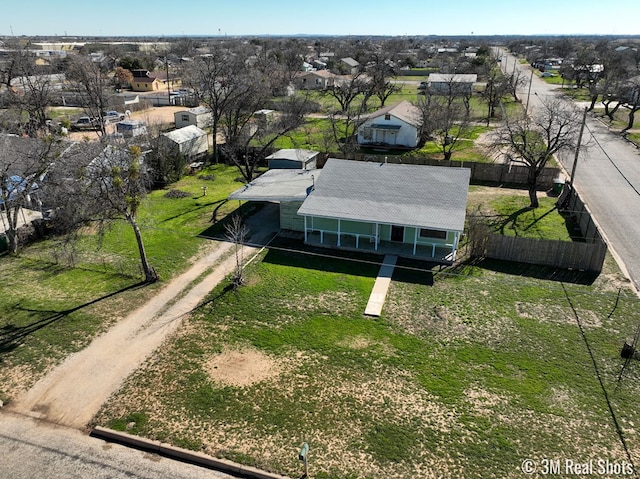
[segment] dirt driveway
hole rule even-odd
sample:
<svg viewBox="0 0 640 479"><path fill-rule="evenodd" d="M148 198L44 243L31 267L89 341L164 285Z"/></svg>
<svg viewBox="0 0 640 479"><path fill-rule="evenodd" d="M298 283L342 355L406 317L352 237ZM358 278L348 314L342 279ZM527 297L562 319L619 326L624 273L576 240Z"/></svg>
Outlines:
<svg viewBox="0 0 640 479"><path fill-rule="evenodd" d="M135 119L143 121L147 125L174 125L174 116L175 112L185 110L185 107L179 106L162 106L158 107L153 107L149 109L131 113L130 119ZM98 141L100 137L96 131L81 131L79 132L69 132L68 138L73 141L81 141L85 140L92 141ZM116 129L115 123L107 126L107 134L115 133Z"/></svg>
<svg viewBox="0 0 640 479"><path fill-rule="evenodd" d="M232 271L235 266L234 244L227 242L212 241L209 254L196 261L190 269L167 284L154 298L119 322L111 329L96 339L85 349L71 356L10 405L11 411L62 425L81 429L86 427L101 406L129 375L160 346L165 339L179 328L184 317L197 307L210 291ZM278 211L274 204L263 208L247 220L253 244L260 245L272 238L279 228ZM243 257L248 258L259 250L259 246L244 246Z"/></svg>

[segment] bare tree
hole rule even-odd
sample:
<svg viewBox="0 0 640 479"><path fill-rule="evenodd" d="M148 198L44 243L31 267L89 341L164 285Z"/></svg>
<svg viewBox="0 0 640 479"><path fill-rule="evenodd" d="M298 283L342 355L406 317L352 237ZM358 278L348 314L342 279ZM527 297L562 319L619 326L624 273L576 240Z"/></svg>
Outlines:
<svg viewBox="0 0 640 479"><path fill-rule="evenodd" d="M351 109L351 105L358 96L367 96L371 88L371 81L363 72L359 72L336 79L334 87L323 91L326 95L334 98L340 104L340 112L345 114Z"/></svg>
<svg viewBox="0 0 640 479"><path fill-rule="evenodd" d="M220 129L223 116L228 113L231 107L247 94L247 90L252 91L261 85L254 85L239 80L246 72L248 68L245 58L229 50L224 50L218 45L211 53L197 58L185 67L183 74L183 83L193 89L198 100L210 110L212 115L213 144L212 155L214 162L219 162L219 151L216 139Z"/></svg>
<svg viewBox="0 0 640 479"><path fill-rule="evenodd" d="M227 240L234 243L236 265L234 273L232 277L232 284L235 289L243 285L245 281L244 274L244 261L242 249L249 232L246 225L238 214L235 214L231 219L230 223L225 224L226 236Z"/></svg>
<svg viewBox="0 0 640 479"><path fill-rule="evenodd" d="M422 134L423 140L433 139L442 153L445 161L450 161L454 152L464 147L464 139L469 136L472 126L467 108L463 102L455 94L443 95L433 95L428 93L418 101L418 106L422 113Z"/></svg>
<svg viewBox="0 0 640 479"><path fill-rule="evenodd" d="M635 114L640 108L640 76L636 76L623 83L620 89L619 97L621 101L621 105L628 110L628 119L626 127L622 131L623 133L633 128L635 120Z"/></svg>
<svg viewBox="0 0 640 479"><path fill-rule="evenodd" d="M391 61L383 58L377 54L373 54L367 67L367 71L371 78L369 89L368 96L375 96L379 99L381 108L392 94L402 91L402 87L393 83L390 78L396 75L395 69Z"/></svg>
<svg viewBox="0 0 640 479"><path fill-rule="evenodd" d="M542 100L541 108L534 110L531 115L512 119L506 118L505 127L497 132L496 139L493 146L505 155L511 163L523 165L528 168L528 177L527 182L531 208L536 208L539 204L537 197L538 178L550 159L560 152L575 148L581 123L581 113L565 100L554 98Z"/></svg>
<svg viewBox="0 0 640 479"><path fill-rule="evenodd" d="M286 97L277 103L278 110L272 113L272 118L257 119L255 113L261 103L261 95L253 96L248 93L245 97L239 99L227 113L224 122L226 142L224 146L225 157L238 168L247 183L253 180L258 166L270 153L275 142L303 124L310 107L309 94Z"/></svg>
<svg viewBox="0 0 640 479"><path fill-rule="evenodd" d="M24 138L8 135L0 135L0 207L3 211L6 218L5 231L8 241L9 253L16 253L18 249L18 233L20 213L23 208L38 209L38 190L45 174L61 150L60 142L52 137L40 139L32 138Z"/></svg>
<svg viewBox="0 0 640 479"><path fill-rule="evenodd" d="M106 120L102 114L109 109L109 100L113 86L112 79L108 77L107 72L99 63L92 62L86 57L75 56L69 63L67 74L67 78L72 82L79 91L83 99L83 107L88 115L95 119L100 135L105 137L106 133Z"/></svg>
<svg viewBox="0 0 640 479"><path fill-rule="evenodd" d="M486 102L488 107L487 118L487 126L489 126L490 120L495 118L495 113L505 95L511 93L515 95L516 89L520 82L515 78L516 74L509 76L503 75L500 69L496 67L492 67L488 72L487 77L487 81L485 89L482 93L482 97Z"/></svg>
<svg viewBox="0 0 640 479"><path fill-rule="evenodd" d="M137 146L125 147L109 144L102 146L102 151L87 164L83 162L72 164L66 162L57 169L60 181L52 188L57 188L58 199L56 216L66 223L67 233L85 224L96 224L104 226L115 220L124 219L131 227L135 236L142 269L146 282L158 281L158 275L148 260L142 235L137 220L138 210L146 195L149 181L146 165L143 161L141 149Z"/></svg>
<svg viewBox="0 0 640 479"><path fill-rule="evenodd" d="M16 49L9 54L9 59L4 63L4 67L0 74L2 78L2 82L6 87L7 106L16 111L18 122L16 133L26 133L30 138L48 134L47 119L47 109L52 105L51 94L52 88L50 75L37 74L35 67L35 55L23 49Z"/></svg>

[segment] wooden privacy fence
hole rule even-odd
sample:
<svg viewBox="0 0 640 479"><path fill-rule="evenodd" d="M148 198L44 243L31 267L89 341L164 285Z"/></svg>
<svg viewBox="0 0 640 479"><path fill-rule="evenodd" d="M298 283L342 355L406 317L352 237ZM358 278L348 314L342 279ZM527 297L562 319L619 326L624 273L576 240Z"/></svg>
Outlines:
<svg viewBox="0 0 640 479"><path fill-rule="evenodd" d="M469 227L470 256L496 259L595 272L601 272L607 250L607 246L591 216L590 212L575 190L565 185L565 189L559 199L560 209L565 214L570 215L572 221L578 225L585 242L577 242L546 240L542 240L530 238L510 237L488 233L485 225L474 224Z"/></svg>
<svg viewBox="0 0 640 479"><path fill-rule="evenodd" d="M528 167L520 165L496 163L488 163L467 161L449 161L419 157L405 157L378 155L372 155L357 153L354 159L362 161L397 163L437 166L458 168L462 167L471 169L471 181L478 183L508 184L519 185L526 185L529 171ZM538 190L550 190L553 186L553 180L557 178L560 174L560 168L545 167L538 178Z"/></svg>
<svg viewBox="0 0 640 479"><path fill-rule="evenodd" d="M606 243L600 241L589 243L579 243L563 241L543 240L529 238L511 237L490 234L480 238L474 238L471 242L471 256L489 258L563 268L597 272L601 271L607 249Z"/></svg>

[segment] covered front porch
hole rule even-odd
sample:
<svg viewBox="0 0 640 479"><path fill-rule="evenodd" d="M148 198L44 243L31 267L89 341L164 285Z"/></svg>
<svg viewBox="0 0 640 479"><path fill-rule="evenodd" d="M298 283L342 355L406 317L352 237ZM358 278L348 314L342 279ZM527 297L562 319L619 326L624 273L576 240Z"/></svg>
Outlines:
<svg viewBox="0 0 640 479"><path fill-rule="evenodd" d="M442 232L445 236L441 239L423 237L420 233L425 231L417 227L403 226L349 221L334 219L331 223L324 218L305 217L304 230L305 243L310 245L345 250L361 251L393 255L446 263L454 262L459 236L459 232Z"/></svg>

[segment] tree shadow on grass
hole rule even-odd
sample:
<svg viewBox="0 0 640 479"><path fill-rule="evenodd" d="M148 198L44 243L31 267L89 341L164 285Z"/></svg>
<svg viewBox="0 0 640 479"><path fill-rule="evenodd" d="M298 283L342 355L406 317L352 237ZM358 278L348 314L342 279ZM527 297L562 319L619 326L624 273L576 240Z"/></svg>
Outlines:
<svg viewBox="0 0 640 479"><path fill-rule="evenodd" d="M566 269L553 267L492 259L478 258L473 258L459 263L448 271L454 274L469 274L465 270L466 267L476 267L492 271L510 275L528 277L538 279L583 285L591 285L598 277L600 273L594 272Z"/></svg>
<svg viewBox="0 0 640 479"><path fill-rule="evenodd" d="M214 209L213 218L215 218L217 213L218 209L228 201L227 199L222 199L220 200L203 203L196 203L194 207L186 210L182 212L162 220L161 223L167 222L178 218L186 214L192 213L192 212L215 205L218 206ZM203 198L202 196L198 198Z"/></svg>
<svg viewBox="0 0 640 479"><path fill-rule="evenodd" d="M18 326L14 324L6 324L0 328L0 363L1 361L1 356L12 351L21 345L27 337L46 327L67 317L73 313L87 307L130 290L134 290L145 286L149 283L144 282L140 282L123 288L72 308L60 311L46 310L34 310L21 307L19 303L13 308L16 310L25 311L35 316L45 316L29 324L22 326Z"/></svg>

